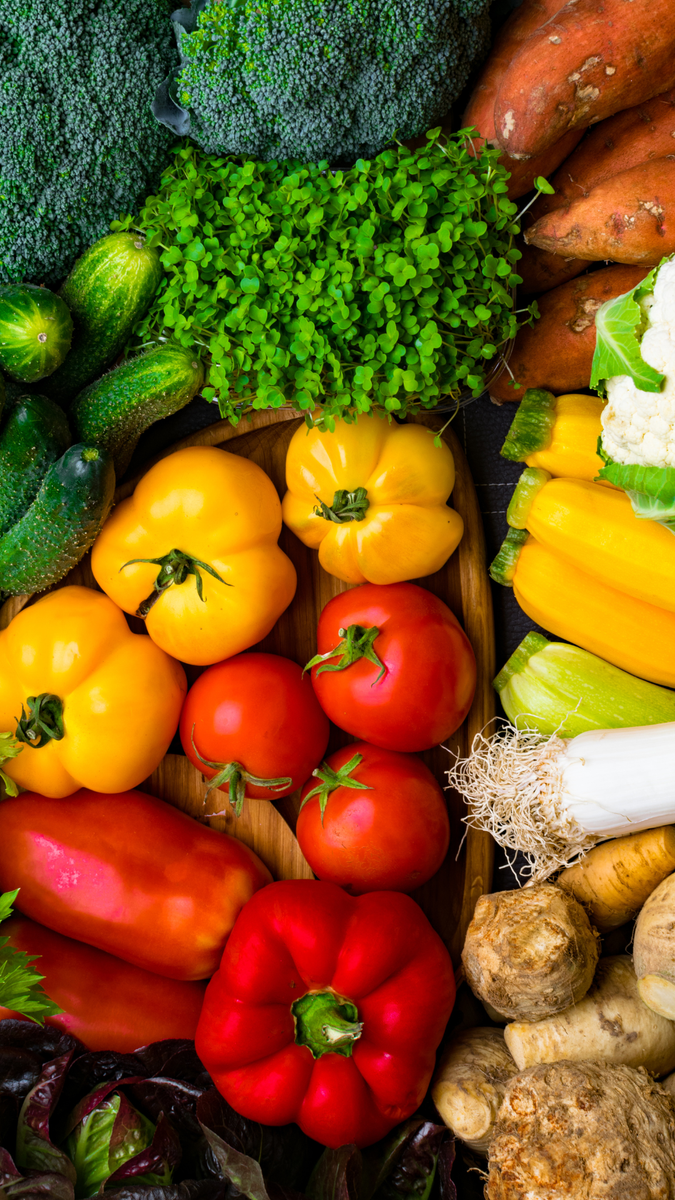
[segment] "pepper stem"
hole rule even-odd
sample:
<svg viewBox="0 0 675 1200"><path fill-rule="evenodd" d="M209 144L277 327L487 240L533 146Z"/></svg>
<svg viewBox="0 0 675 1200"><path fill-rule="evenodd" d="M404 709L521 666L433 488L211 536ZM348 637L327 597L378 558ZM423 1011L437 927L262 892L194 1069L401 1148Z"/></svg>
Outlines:
<svg viewBox="0 0 675 1200"><path fill-rule="evenodd" d="M162 594L173 584L180 585L191 575L195 575L196 589L200 600L205 603L202 580L200 571L205 571L226 586L233 586L226 581L208 564L175 548L161 558L142 558L130 560L122 565L119 570L123 570L126 566L138 563L146 563L158 565L160 569L155 580L153 591L139 606L135 615L144 619Z"/></svg>
<svg viewBox="0 0 675 1200"><path fill-rule="evenodd" d="M311 789L303 799L299 812L303 809L306 803L315 795L319 795L320 812L322 826L326 806L330 795L333 791L341 787L364 790L373 790L370 786L350 778L350 774L361 763L363 756L357 753L353 758L336 772L324 761L312 772L313 776L319 778L322 782Z"/></svg>
<svg viewBox="0 0 675 1200"><path fill-rule="evenodd" d="M271 791L283 791L292 785L292 777L282 777L274 779L266 779L254 776L239 763L234 761L227 763L212 762L202 757L195 745L194 736L194 724L191 733L191 741L194 752L200 763L218 772L209 782L204 798L204 803L211 791L222 788L224 784L228 784L229 800L237 818L241 815L247 785L267 788ZM214 816L223 815L222 811L210 814Z"/></svg>
<svg viewBox="0 0 675 1200"><path fill-rule="evenodd" d="M351 1001L329 990L321 992L308 992L290 1006L295 1023L295 1044L307 1046L316 1060L326 1053L336 1053L349 1058L352 1054L354 1043L362 1036L363 1022L359 1021L358 1009Z"/></svg>
<svg viewBox="0 0 675 1200"><path fill-rule="evenodd" d="M317 677L322 671L338 671L346 668L363 657L381 669L370 687L374 686L387 672L386 666L382 663L374 649L374 642L380 632L379 627L365 627L354 623L347 628L339 628L339 637L342 639L334 649L322 655L317 654L306 664L303 673L320 663L316 672ZM332 663L326 661L339 656L339 661Z"/></svg>
<svg viewBox="0 0 675 1200"><path fill-rule="evenodd" d="M344 489L336 491L331 506L326 505L317 494L318 507L313 509L313 514L338 524L363 520L369 505L366 488L360 487L351 493Z"/></svg>
<svg viewBox="0 0 675 1200"><path fill-rule="evenodd" d="M65 735L63 720L63 701L54 694L44 693L37 696L31 696L26 699L28 713L22 708L21 718L18 719L15 734L16 739L34 749L44 748L51 740L60 741Z"/></svg>

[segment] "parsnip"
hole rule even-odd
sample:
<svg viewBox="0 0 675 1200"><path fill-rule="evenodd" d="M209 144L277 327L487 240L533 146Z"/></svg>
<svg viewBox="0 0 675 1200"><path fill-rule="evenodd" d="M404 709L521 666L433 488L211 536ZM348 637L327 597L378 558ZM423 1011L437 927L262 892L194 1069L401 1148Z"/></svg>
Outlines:
<svg viewBox="0 0 675 1200"><path fill-rule="evenodd" d="M490 1028L473 1028L458 1034L441 1057L431 1088L432 1099L442 1119L455 1136L479 1153L487 1153L495 1120L508 1082L517 1071L517 1067L506 1047L502 1030Z"/></svg>
<svg viewBox="0 0 675 1200"><path fill-rule="evenodd" d="M534 1067L514 1077L508 1085L490 1147L486 1200L673 1200L675 1175L674 1109L669 1094L643 1071L593 1062L562 1062Z"/></svg>
<svg viewBox="0 0 675 1200"><path fill-rule="evenodd" d="M469 986L482 1001L506 1019L534 1021L566 1009L584 996L591 984L598 959L598 939L582 906L570 895L552 884L544 884L480 897L466 935L462 958Z"/></svg>
<svg viewBox="0 0 675 1200"><path fill-rule="evenodd" d="M634 958L640 996L646 1005L656 1013L675 1022L675 874L671 874L654 889L642 908L636 925L634 943Z"/></svg>
<svg viewBox="0 0 675 1200"><path fill-rule="evenodd" d="M565 1011L535 1023L515 1022L505 1028L505 1042L520 1070L541 1063L550 1063L565 1060L581 1061L585 1059L645 1068L659 1077L675 1069L675 1023L655 1013L642 1002L634 969L629 956L622 955L600 959L593 985L582 1000Z"/></svg>
<svg viewBox="0 0 675 1200"><path fill-rule="evenodd" d="M667 825L605 842L594 848L578 863L564 870L557 880L559 886L571 892L585 908L592 922L601 933L607 932L624 924L635 916L654 890L675 868L675 826Z"/></svg>

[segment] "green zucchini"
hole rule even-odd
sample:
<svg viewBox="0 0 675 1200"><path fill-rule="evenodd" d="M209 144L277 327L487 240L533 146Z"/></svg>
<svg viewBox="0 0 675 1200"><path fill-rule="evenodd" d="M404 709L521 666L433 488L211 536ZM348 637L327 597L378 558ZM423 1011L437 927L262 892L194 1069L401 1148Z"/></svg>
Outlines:
<svg viewBox="0 0 675 1200"><path fill-rule="evenodd" d="M47 289L26 283L0 286L0 366L12 378L22 383L32 383L52 374L64 360L70 347L73 330L71 314L64 300Z"/></svg>
<svg viewBox="0 0 675 1200"><path fill-rule="evenodd" d="M68 449L62 457L49 468L35 499L24 515L0 540L0 591L10 595L36 592L58 582L78 563L94 541L110 510L114 496L115 478L111 457L99 448L79 444Z"/></svg>
<svg viewBox="0 0 675 1200"><path fill-rule="evenodd" d="M153 423L183 408L200 389L204 376L203 367L192 351L170 342L130 359L83 390L74 401L71 411L73 426L82 441L105 448L112 455L118 479L125 473L140 435Z"/></svg>
<svg viewBox="0 0 675 1200"><path fill-rule="evenodd" d="M54 402L41 395L25 395L10 403L7 418L0 432L0 537L21 518L37 495L44 477L51 464L60 458L71 444L70 432L65 414Z"/></svg>
<svg viewBox="0 0 675 1200"><path fill-rule="evenodd" d="M163 274L159 254L147 246L143 235L135 233L115 233L100 239L79 258L58 293L68 306L73 316L74 328L72 347L63 364L50 378L47 394L65 406L90 382L95 379L114 362L128 341L134 326L147 312Z"/></svg>

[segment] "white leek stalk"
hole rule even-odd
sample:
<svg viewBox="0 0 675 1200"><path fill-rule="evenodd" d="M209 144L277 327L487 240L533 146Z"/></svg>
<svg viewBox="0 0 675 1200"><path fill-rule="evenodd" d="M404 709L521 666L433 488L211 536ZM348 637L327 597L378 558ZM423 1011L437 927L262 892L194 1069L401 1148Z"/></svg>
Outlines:
<svg viewBox="0 0 675 1200"><path fill-rule="evenodd" d="M675 822L675 721L656 725L616 729L590 730L568 740L510 726L490 736L476 735L469 758L459 759L448 774L450 785L466 798L469 810L465 823L490 833L500 846L525 854L534 880L544 879L561 867L569 865L596 844L607 839Z"/></svg>

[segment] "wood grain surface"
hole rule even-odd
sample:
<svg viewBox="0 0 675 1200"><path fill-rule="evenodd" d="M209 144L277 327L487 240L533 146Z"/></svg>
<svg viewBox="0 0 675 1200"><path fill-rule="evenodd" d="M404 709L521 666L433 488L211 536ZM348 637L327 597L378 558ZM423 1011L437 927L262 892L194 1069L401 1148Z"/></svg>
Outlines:
<svg viewBox="0 0 675 1200"><path fill-rule="evenodd" d="M442 432L455 457L456 481L451 502L464 519L465 531L459 548L441 571L417 582L443 599L460 619L474 648L479 672L475 700L466 721L448 743L421 755L444 787L451 754L467 754L474 737L494 715L492 680L495 670L491 595L486 568L482 521L471 476L459 442L449 427ZM142 788L221 830L240 838L260 855L276 879L313 877L293 834L299 802L298 794L276 802L247 801L239 821L227 810L226 796L213 790L204 804L205 785L199 773L181 755L168 755ZM451 823L450 851L440 871L414 894L458 964L466 930L478 897L491 888L494 845L488 835L464 827L464 802L453 791L446 791ZM317 620L325 603L348 586L320 568L317 553L306 547L284 526L279 543L296 567L299 582L295 599L257 649L284 655L303 665L315 654ZM290 410L257 413L234 428L227 422L216 423L165 452L196 444L216 445L252 459L271 477L281 496L285 489L285 460L288 443L302 421ZM58 586L77 583L95 587L87 556ZM16 612L39 597L19 596L8 600L0 612L0 628L4 628ZM440 414L426 414L415 419L436 433L447 418ZM333 726L329 752L355 739ZM117 500L131 493L137 479L118 487ZM187 672L192 683L201 669L192 667ZM141 622L132 617L129 624L138 632Z"/></svg>

